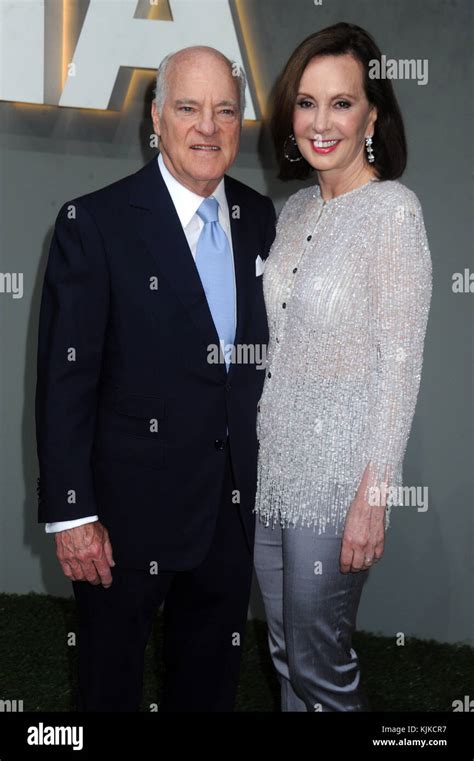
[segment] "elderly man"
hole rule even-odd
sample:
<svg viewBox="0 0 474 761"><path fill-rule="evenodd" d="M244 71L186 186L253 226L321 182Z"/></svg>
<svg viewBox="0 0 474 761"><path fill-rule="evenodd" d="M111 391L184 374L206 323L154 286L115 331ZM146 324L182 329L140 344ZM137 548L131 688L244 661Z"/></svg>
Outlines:
<svg viewBox="0 0 474 761"><path fill-rule="evenodd" d="M261 280L262 264L273 241L275 216L272 201L226 175L238 152L244 105L245 78L218 50L196 46L166 57L159 68L152 116L161 154L135 174L63 205L58 215L45 277L40 318L36 404L40 486L39 519L55 535L57 556L66 576L71 579L79 613L79 709L87 711L137 711L141 701L144 653L155 612L164 601L164 651L165 675L160 712L233 710L243 645L252 571L257 446L255 420L263 379L261 356L268 337ZM238 346L251 347L240 363Z"/></svg>

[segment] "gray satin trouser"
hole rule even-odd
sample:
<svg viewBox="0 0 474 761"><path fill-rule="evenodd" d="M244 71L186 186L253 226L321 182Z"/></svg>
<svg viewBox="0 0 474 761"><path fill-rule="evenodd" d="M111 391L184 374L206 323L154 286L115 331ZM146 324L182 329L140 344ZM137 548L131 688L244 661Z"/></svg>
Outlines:
<svg viewBox="0 0 474 761"><path fill-rule="evenodd" d="M320 535L311 528L301 527L291 528L265 527L257 515L255 549L255 570L265 606L270 653L280 681L282 711L314 712L369 711L368 703L359 686L360 673L357 655L351 645L362 588L369 571L341 573L339 569L341 538L333 533Z"/></svg>

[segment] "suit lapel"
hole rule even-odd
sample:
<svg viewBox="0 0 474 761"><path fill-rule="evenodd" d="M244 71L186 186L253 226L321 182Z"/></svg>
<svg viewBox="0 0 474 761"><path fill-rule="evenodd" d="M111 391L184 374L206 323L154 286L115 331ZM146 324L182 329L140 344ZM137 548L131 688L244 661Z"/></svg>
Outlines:
<svg viewBox="0 0 474 761"><path fill-rule="evenodd" d="M178 216L159 169L156 157L134 175L130 197L130 205L136 209L139 237L152 256L161 275L175 292L195 324L202 338L206 352L209 345L218 345L219 340L201 281ZM225 190L229 208L236 283L237 311L236 344L242 343L248 290L251 286L250 276L255 276L255 244L250 235L250 227L245 215L249 213L245 208L237 184L230 178L225 176ZM217 365L226 376L225 365ZM235 368L231 365L229 378Z"/></svg>
<svg viewBox="0 0 474 761"><path fill-rule="evenodd" d="M137 227L142 241L151 254L161 275L176 294L198 329L207 353L207 346L218 344L218 336L214 325L200 277L178 216L160 172L156 157L136 174L130 197L130 204L137 209Z"/></svg>

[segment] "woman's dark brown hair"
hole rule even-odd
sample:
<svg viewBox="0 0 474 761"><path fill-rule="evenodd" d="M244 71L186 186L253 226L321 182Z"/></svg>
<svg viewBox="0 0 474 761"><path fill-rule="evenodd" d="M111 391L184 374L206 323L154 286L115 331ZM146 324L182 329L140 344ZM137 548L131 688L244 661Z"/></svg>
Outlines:
<svg viewBox="0 0 474 761"><path fill-rule="evenodd" d="M364 90L369 103L377 108L377 120L374 126L373 147L375 160L372 164L380 180L393 180L401 176L406 166L407 152L405 133L402 117L390 79L369 79L369 65L373 60L381 61L381 52L372 37L362 27L342 22L326 28L307 37L295 50L278 80L275 88L270 126L279 166L279 178L284 180L297 179L306 179L314 169L304 158L297 162L291 163L285 157L285 142L293 131L292 123L295 103L300 81L307 66L314 58L325 56L351 55L362 64Z"/></svg>

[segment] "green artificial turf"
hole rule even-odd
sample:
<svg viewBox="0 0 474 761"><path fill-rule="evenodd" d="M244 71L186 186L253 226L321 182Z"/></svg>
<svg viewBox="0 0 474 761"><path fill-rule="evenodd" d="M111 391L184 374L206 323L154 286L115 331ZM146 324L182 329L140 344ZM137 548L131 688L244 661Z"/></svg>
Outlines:
<svg viewBox="0 0 474 761"><path fill-rule="evenodd" d="M23 711L75 711L77 648L67 644L68 634L78 632L74 600L31 593L27 595L0 595L0 700L23 700ZM360 658L363 681L373 711L452 711L452 701L473 693L474 650L466 645L452 645L408 637L403 647L397 646L394 638L359 632L354 639L354 646ZM267 712L278 710L279 698L278 684L267 649L265 622L249 621L247 631L236 710ZM147 646L142 710L147 711L159 701L159 687L162 671L160 659L162 631L161 615L157 615L152 635Z"/></svg>

